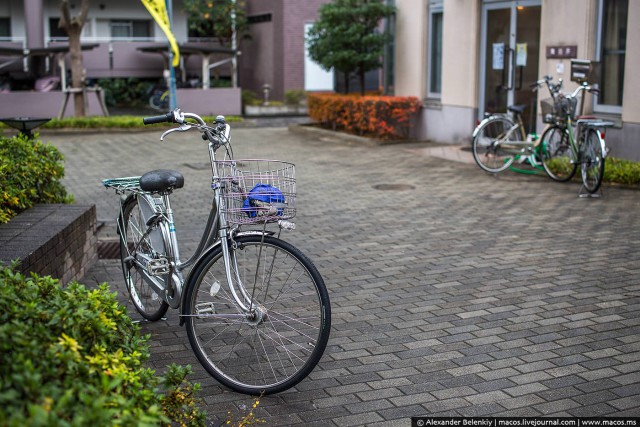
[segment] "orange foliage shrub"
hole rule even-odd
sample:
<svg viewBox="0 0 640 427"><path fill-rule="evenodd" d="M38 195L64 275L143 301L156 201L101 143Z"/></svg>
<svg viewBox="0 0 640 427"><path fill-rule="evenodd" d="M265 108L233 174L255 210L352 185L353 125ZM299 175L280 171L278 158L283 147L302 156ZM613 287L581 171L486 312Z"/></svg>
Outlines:
<svg viewBox="0 0 640 427"><path fill-rule="evenodd" d="M322 126L336 130L343 130L350 133L375 137L385 139L407 138L411 127L412 121L422 104L417 97L367 96L342 95L338 94L321 94L317 93L308 95L307 99L309 116Z"/></svg>

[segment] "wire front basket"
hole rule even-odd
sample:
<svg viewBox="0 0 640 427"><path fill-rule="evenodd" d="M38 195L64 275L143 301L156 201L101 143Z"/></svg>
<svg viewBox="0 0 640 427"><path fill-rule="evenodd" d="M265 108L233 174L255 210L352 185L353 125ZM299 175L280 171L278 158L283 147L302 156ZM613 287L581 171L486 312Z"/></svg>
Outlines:
<svg viewBox="0 0 640 427"><path fill-rule="evenodd" d="M547 98L540 101L541 107L542 121L545 123L555 123L558 114L557 113L555 107L553 98Z"/></svg>
<svg viewBox="0 0 640 427"><path fill-rule="evenodd" d="M572 120L575 120L579 114L577 110L579 102L579 97L569 97L559 94L555 100L552 98L547 98L540 101L541 106L542 120L545 123L554 123L558 120L563 120L567 115L571 116Z"/></svg>
<svg viewBox="0 0 640 427"><path fill-rule="evenodd" d="M238 160L216 161L217 169L222 189L222 212L230 225L254 224L272 222L291 219L295 216L296 210L295 165L291 163L273 160L251 159L249 160Z"/></svg>

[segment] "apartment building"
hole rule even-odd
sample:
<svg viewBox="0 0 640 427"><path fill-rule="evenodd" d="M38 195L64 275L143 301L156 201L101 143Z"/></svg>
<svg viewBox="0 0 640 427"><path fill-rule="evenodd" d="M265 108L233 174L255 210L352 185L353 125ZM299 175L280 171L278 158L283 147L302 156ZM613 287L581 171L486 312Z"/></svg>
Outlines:
<svg viewBox="0 0 640 427"><path fill-rule="evenodd" d="M332 90L334 83L333 73L324 71L307 56L304 41L305 31L315 19L319 6L330 0L250 0L246 1L251 37L247 40L239 40L236 61L232 61L234 52L218 44L214 39L197 37L190 33L181 0L172 0L173 32L181 48L182 60L177 72L179 82L197 78L206 89L214 79L236 83L230 92L217 89L215 97L179 88L178 98L179 104L195 97L201 100L192 106L200 112L213 113L214 106L219 105L223 114L240 114L240 87L261 94L265 83L271 88L271 99L282 99L286 90ZM82 42L86 48L82 54L87 79L134 77L162 81L164 70L168 68L165 36L141 3L124 0L91 1L88 20L83 29ZM47 75L59 76L63 81L63 91L69 63L68 55L60 48L66 44L66 35L57 28L60 15L60 0L6 0L0 3L0 86L4 83L3 92L34 89L34 79ZM63 95L56 93L38 97L46 104L51 104L44 115L52 115ZM2 93L4 106L15 105L19 95L15 93ZM34 103L30 100L19 114L33 113ZM78 3L71 2L72 13L77 13ZM11 114L10 110L0 109L0 115ZM32 97L21 93L21 99Z"/></svg>
<svg viewBox="0 0 640 427"><path fill-rule="evenodd" d="M539 100L550 96L545 89L533 94L528 85L546 74L563 81L566 92L575 89L578 83L571 81L571 59L589 60L594 73L590 83L597 83L601 91L599 98L588 96L584 99L585 112L615 122L617 126L607 131L607 143L615 156L640 161L640 75L634 68L640 65L640 26L632 24L640 19L640 2L623 0L395 0L396 8L394 53L392 57L393 79L387 83L388 89L397 95L418 96L424 103L415 137L443 142L458 143L470 140L470 135L476 123L487 112L506 111L507 105L520 104L526 105L525 119L529 128L540 132L543 128L538 110Z"/></svg>

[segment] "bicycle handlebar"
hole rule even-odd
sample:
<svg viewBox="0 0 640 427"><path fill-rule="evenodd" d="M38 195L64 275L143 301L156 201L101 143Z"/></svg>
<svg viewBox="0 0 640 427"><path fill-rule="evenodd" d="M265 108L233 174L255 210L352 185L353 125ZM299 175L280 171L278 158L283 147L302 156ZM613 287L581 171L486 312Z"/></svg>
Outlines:
<svg viewBox="0 0 640 427"><path fill-rule="evenodd" d="M204 140L207 140L214 144L214 151L221 145L229 143L230 126L227 124L224 116L220 115L215 118L215 124L213 127L207 126L204 120L198 115L193 113L183 112L177 108L167 114L143 118L143 122L145 125L161 123L176 123L180 125L176 128L170 129L164 132L160 138L161 142L168 135L175 132L183 132L195 128L199 129L202 134ZM190 119L193 121L186 121Z"/></svg>
<svg viewBox="0 0 640 427"><path fill-rule="evenodd" d="M586 83L583 83L574 90L572 94L568 96L573 98L578 96L577 95L582 91L586 91L592 93L596 96L600 94L600 90L596 87L594 87L585 82Z"/></svg>
<svg viewBox="0 0 640 427"><path fill-rule="evenodd" d="M163 123L167 122L170 123L174 123L176 122L173 110L165 115L155 116L143 118L143 121L144 125L148 125L152 124Z"/></svg>

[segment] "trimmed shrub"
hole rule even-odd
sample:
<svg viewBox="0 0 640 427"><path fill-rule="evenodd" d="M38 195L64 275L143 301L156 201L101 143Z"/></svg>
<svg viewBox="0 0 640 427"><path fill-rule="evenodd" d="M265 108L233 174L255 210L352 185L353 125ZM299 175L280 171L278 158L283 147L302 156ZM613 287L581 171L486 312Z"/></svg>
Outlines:
<svg viewBox="0 0 640 427"><path fill-rule="evenodd" d="M609 182L627 185L640 185L640 163L613 157L607 157L605 164L605 171L603 179L604 182Z"/></svg>
<svg viewBox="0 0 640 427"><path fill-rule="evenodd" d="M14 216L38 203L73 203L73 197L68 195L60 180L64 177L63 157L57 149L50 145L45 145L36 139L31 140L20 135L10 138L0 136L0 223L6 223Z"/></svg>
<svg viewBox="0 0 640 427"><path fill-rule="evenodd" d="M147 338L140 335L139 330L104 283L94 290L88 290L82 285L72 281L64 290L56 279L34 275L27 277L9 268L0 268L0 425L12 426L77 425L147 426L166 425L176 421L182 425L203 426L205 415L196 409L193 393L198 387L186 383L184 379L191 369L171 366L163 380L159 381L151 370L142 366L149 356Z"/></svg>
<svg viewBox="0 0 640 427"><path fill-rule="evenodd" d="M306 92L303 90L287 90L284 95L285 97L285 104L292 106L299 106L302 102L306 100Z"/></svg>
<svg viewBox="0 0 640 427"><path fill-rule="evenodd" d="M136 78L106 78L97 80L97 84L104 90L105 98L105 102L109 107L122 106L134 107L147 106L148 104L149 93L154 84L153 82Z"/></svg>
<svg viewBox="0 0 640 427"><path fill-rule="evenodd" d="M308 94L307 99L309 116L322 126L336 130L343 130L350 133L386 139L407 138L414 117L421 107L421 102L415 97L367 96L362 96L331 94L316 94Z"/></svg>

